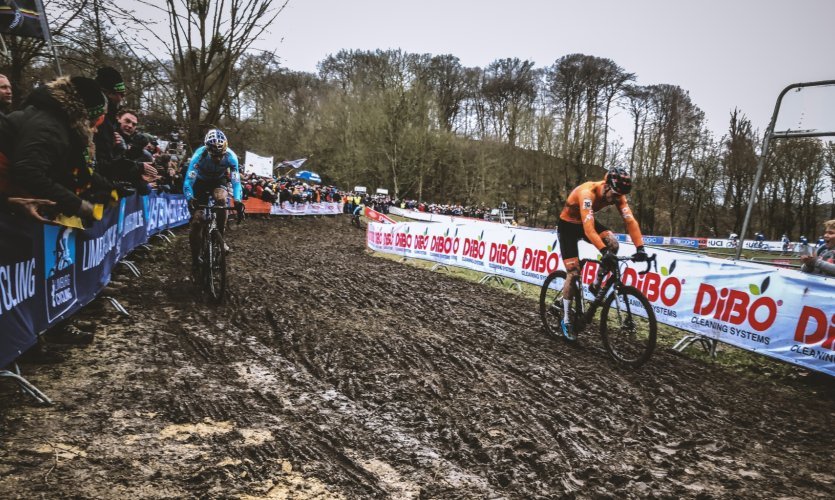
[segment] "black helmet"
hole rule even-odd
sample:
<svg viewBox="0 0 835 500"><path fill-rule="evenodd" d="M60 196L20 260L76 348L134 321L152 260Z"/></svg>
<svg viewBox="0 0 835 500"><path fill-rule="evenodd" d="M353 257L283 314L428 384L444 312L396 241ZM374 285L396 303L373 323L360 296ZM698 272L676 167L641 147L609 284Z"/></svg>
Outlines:
<svg viewBox="0 0 835 500"><path fill-rule="evenodd" d="M607 185L618 195L624 195L630 193L632 186L632 179L627 170L621 167L613 167L607 172L605 179Z"/></svg>

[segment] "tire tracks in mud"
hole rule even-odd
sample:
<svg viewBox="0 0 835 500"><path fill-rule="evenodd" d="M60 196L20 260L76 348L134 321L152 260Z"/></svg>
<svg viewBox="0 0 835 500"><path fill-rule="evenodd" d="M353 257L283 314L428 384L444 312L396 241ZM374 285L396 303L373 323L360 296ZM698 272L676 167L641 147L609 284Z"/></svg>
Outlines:
<svg viewBox="0 0 835 500"><path fill-rule="evenodd" d="M253 220L229 230L230 295L220 307L194 297L193 285L183 275L188 256L185 232L140 265L145 273L118 297L131 311L150 311L103 343L103 353L114 356L108 367L125 375L110 389L102 380L95 384L98 400L88 395L70 402L80 418L67 439L82 442L90 432L100 433L104 459L78 465L78 474L56 470L60 492L108 498L107 488L87 489L81 478L109 474L143 499L182 496L207 497L266 496L283 487L295 497L400 498L542 498L568 495L601 496L791 495L833 493L831 466L833 399L757 384L662 349L637 373L613 366L592 332L571 347L542 334L535 302L368 254L361 234L341 217ZM20 423L11 440L19 444L37 431ZM22 492L39 493L43 488L25 483ZM83 416L102 415L100 421L84 423ZM126 463L147 474L125 473ZM802 435L793 427L803 421Z"/></svg>

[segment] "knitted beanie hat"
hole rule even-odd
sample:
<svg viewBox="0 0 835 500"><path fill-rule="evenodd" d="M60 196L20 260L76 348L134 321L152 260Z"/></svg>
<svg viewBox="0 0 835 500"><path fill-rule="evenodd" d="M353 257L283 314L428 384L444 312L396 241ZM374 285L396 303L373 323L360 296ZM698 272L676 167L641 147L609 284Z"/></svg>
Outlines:
<svg viewBox="0 0 835 500"><path fill-rule="evenodd" d="M105 113L105 107L107 102L105 97L102 93L98 83L90 78L82 77L73 77L69 80L82 100L90 118L95 118Z"/></svg>
<svg viewBox="0 0 835 500"><path fill-rule="evenodd" d="M96 82L98 82L102 90L107 93L116 92L124 93L126 89L122 75L115 69L111 67L102 67L97 70Z"/></svg>

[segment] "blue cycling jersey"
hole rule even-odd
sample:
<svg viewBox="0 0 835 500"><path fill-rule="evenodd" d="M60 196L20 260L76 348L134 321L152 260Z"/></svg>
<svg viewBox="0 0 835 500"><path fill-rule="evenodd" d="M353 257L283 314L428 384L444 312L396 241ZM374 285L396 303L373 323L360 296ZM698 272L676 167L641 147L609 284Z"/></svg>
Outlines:
<svg viewBox="0 0 835 500"><path fill-rule="evenodd" d="M206 146L201 146L194 153L190 161L188 169L184 181L183 192L188 200L195 198L194 197L193 187L196 180L216 181L224 177L227 171L231 172L232 195L235 201L241 202L242 196L242 189L240 181L239 168L239 163L236 154L230 149L227 150L223 157L219 162L212 159L206 151Z"/></svg>

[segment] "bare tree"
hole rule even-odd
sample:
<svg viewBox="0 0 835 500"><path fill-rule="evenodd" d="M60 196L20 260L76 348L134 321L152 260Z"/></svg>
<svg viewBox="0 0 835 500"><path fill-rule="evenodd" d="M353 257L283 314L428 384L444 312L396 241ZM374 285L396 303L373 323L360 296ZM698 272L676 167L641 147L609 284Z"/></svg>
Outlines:
<svg viewBox="0 0 835 500"><path fill-rule="evenodd" d="M723 163L726 183L725 190L725 203L733 214L733 230L740 231L744 215L750 195L757 164L756 144L757 138L752 128L750 120L736 108L730 116L729 132L724 141Z"/></svg>
<svg viewBox="0 0 835 500"><path fill-rule="evenodd" d="M201 125L218 123L224 105L228 98L228 92L235 65L243 55L265 31L287 4L287 0L275 8L275 0L166 0L169 34L169 43L165 44L173 61L170 78L183 92L186 103L186 124L190 140L196 143L202 131Z"/></svg>

